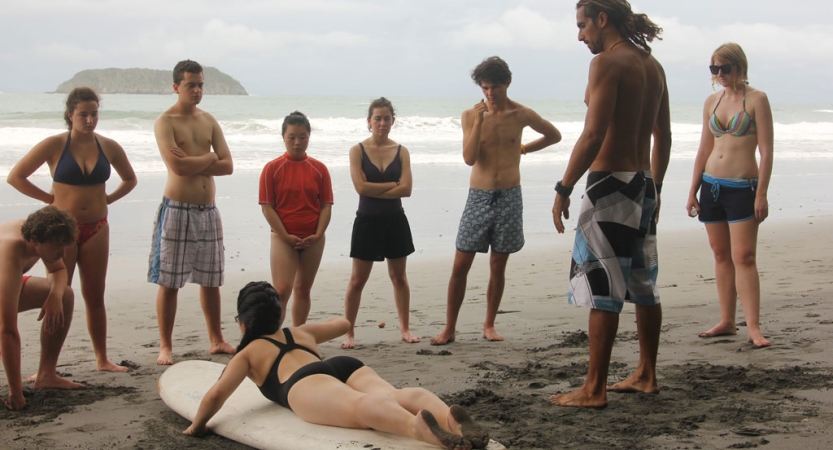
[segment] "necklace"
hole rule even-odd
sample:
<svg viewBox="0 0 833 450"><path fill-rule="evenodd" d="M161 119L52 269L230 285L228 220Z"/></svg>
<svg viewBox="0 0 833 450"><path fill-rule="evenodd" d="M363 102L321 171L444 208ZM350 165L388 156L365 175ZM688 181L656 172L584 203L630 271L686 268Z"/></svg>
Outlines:
<svg viewBox="0 0 833 450"><path fill-rule="evenodd" d="M612 51L616 46L624 42L628 42L628 39L624 39L622 40L621 40L612 45L610 49L608 49L608 51Z"/></svg>

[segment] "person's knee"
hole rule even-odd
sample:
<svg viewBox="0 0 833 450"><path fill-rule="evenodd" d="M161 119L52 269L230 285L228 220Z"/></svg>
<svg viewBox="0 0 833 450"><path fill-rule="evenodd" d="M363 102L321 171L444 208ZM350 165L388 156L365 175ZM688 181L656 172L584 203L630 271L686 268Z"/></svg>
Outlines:
<svg viewBox="0 0 833 450"><path fill-rule="evenodd" d="M732 260L735 266L739 266L748 267L756 265L756 252L752 250L753 251L739 251L735 252L732 256Z"/></svg>
<svg viewBox="0 0 833 450"><path fill-rule="evenodd" d="M734 259L730 248L722 245L718 246L712 245L713 252L715 261L719 263L725 263L730 262Z"/></svg>
<svg viewBox="0 0 833 450"><path fill-rule="evenodd" d="M349 280L347 289L352 292L361 293L367 281L367 278L363 278L358 276L351 276L350 280Z"/></svg>
<svg viewBox="0 0 833 450"><path fill-rule="evenodd" d="M409 286L407 276L405 273L398 273L392 272L389 273L390 279L395 289L396 288L408 288Z"/></svg>
<svg viewBox="0 0 833 450"><path fill-rule="evenodd" d="M70 308L70 312L74 306L75 295L73 290L71 286L67 286L64 291L62 298L62 302L64 309Z"/></svg>
<svg viewBox="0 0 833 450"><path fill-rule="evenodd" d="M416 399L417 403L421 403L420 400L426 397L434 396L431 392L424 388L420 387L407 387L405 388L398 389L394 392L398 395L396 396L401 398Z"/></svg>
<svg viewBox="0 0 833 450"><path fill-rule="evenodd" d="M500 253L496 253L493 251L490 258L490 270L493 272L504 272L509 258L509 254Z"/></svg>

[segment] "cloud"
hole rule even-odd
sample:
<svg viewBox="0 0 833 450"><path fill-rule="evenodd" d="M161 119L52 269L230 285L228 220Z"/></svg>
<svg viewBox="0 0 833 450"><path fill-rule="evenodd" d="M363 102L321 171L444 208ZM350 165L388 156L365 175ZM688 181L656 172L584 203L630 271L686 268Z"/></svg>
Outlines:
<svg viewBox="0 0 833 450"><path fill-rule="evenodd" d="M38 45L34 48L34 53L40 58L45 60L60 61L83 62L93 61L97 60L101 57L100 53L95 50L82 48L74 45L56 42L49 43Z"/></svg>
<svg viewBox="0 0 833 450"><path fill-rule="evenodd" d="M375 3L370 3L359 0L314 0L292 1L257 0L240 0L233 2L225 0L179 0L176 4L176 11L187 11L198 16L212 15L221 17L256 15L261 16L300 13L310 13L327 15L364 14L386 8ZM167 0L146 0L135 3L129 3L122 0L37 0L33 1L11 2L3 5L3 14L7 17L18 17L35 16L39 18L46 16L62 16L83 11L90 15L99 15L128 18L133 21L139 18L159 18L160 12L171 11L171 2Z"/></svg>
<svg viewBox="0 0 833 450"><path fill-rule="evenodd" d="M219 19L211 19L190 34L178 35L158 29L142 33L130 48L130 53L139 56L144 60L161 60L168 61L187 56L196 59L216 61L229 57L243 57L255 55L262 57L272 57L286 47L298 44L324 48L364 47L369 41L366 37L352 33L334 31L323 33L297 33L263 30L240 24L228 23Z"/></svg>
<svg viewBox="0 0 833 450"><path fill-rule="evenodd" d="M576 36L575 20L571 17L563 16L557 20L549 20L541 13L524 6L520 6L506 11L495 21L486 21L474 20L465 25L460 29L451 32L451 42L456 49L487 47L500 47L505 48L516 47L536 49L566 49L574 43Z"/></svg>
<svg viewBox="0 0 833 450"><path fill-rule="evenodd" d="M830 27L818 25L808 25L797 27L789 27L766 23L739 23L724 24L717 27L697 27L683 23L678 17L668 18L657 17L656 22L662 25L664 30L661 43L651 46L655 49L657 58L665 64L676 64L695 63L706 66L715 48L726 42L736 42L742 46L750 61L750 66L754 66L755 61L765 60L774 62L816 61L821 64L830 65L829 58L821 58L819 49L833 49L833 31Z"/></svg>

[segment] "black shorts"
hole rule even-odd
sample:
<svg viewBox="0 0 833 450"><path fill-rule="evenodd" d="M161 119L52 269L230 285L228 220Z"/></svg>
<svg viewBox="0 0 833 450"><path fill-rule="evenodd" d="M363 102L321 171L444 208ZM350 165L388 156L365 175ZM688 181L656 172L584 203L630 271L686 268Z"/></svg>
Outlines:
<svg viewBox="0 0 833 450"><path fill-rule="evenodd" d="M757 179L750 180L748 186L740 187L725 186L722 179L712 178L713 184L703 179L700 190L700 206L699 221L706 224L711 223L726 222L731 223L745 221L755 217L754 204L755 206Z"/></svg>
<svg viewBox="0 0 833 450"><path fill-rule="evenodd" d="M352 234L350 257L366 261L382 261L386 259L396 259L408 256L415 251L410 226L404 211L391 214L379 215L369 215L358 213L354 222Z"/></svg>

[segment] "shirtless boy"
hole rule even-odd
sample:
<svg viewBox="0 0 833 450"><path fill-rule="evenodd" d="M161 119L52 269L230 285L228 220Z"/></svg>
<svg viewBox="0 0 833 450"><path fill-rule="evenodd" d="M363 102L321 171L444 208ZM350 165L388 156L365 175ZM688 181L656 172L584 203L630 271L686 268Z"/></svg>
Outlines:
<svg viewBox="0 0 833 450"><path fill-rule="evenodd" d="M482 62L472 71L471 78L481 89L486 98L462 113L463 143L463 156L466 164L472 167L468 199L460 222L456 243L457 250L448 289L446 326L440 334L431 340L431 345L443 345L454 341L456 336L456 324L465 294L467 276L477 252L486 253L491 246L490 263L490 276L487 292L487 308L482 337L490 341L502 341L503 337L495 331L495 320L504 290L506 264L510 254L518 251L524 246L523 225L523 210L520 180L520 163L522 155L540 150L561 141L561 133L548 121L543 119L535 111L507 98L507 90L511 82L511 73L506 62L498 57L489 57ZM527 144L520 144L524 127L529 127L543 136Z"/></svg>
<svg viewBox="0 0 833 450"><path fill-rule="evenodd" d="M37 321L43 320L41 331L41 355L39 368L34 380L34 389L78 389L84 386L58 376L56 370L58 358L71 323L74 301L72 289L67 284L68 276L63 261L65 247L76 242L76 221L66 212L53 206L47 206L29 215L26 220L17 220L0 224L0 349L2 353L2 360L9 387L9 395L2 400L9 409L18 410L26 406L22 388L21 359L21 341L17 323L18 313L41 307ZM23 275L41 259L46 269L46 278Z"/></svg>
<svg viewBox="0 0 833 450"><path fill-rule="evenodd" d="M562 406L603 408L607 405L607 391L657 393L656 368L662 313L656 282L658 268L656 230L661 188L670 157L671 141L669 97L663 68L653 56L647 43L658 37L662 30L644 14L634 14L627 0L580 0L577 5L578 38L595 56L591 62L585 100L588 109L584 129L573 150L564 177L555 185L557 193L552 211L554 224L559 234L566 230L561 217L569 218L570 193L588 169L587 185L581 205L570 272L569 303L589 308L589 367L585 385L571 393L551 396L551 403ZM607 387L609 363L623 305L626 301L635 304L640 356L636 372L625 380Z"/></svg>
<svg viewBox="0 0 833 450"><path fill-rule="evenodd" d="M156 215L149 265L148 281L159 285L157 297L157 313L160 336L160 349L157 365L172 365L172 334L176 314L178 290L188 281L200 285L200 300L208 330L211 353L234 353L234 348L223 339L220 319L221 315L220 288L224 280L224 253L221 217L214 203L215 189L214 176L230 175L233 170L232 158L220 126L213 116L197 107L202 98L204 79L202 67L194 61L184 60L176 65L173 72L173 87L178 101L156 119L154 127L158 148L167 168L168 176L163 199Z"/></svg>

